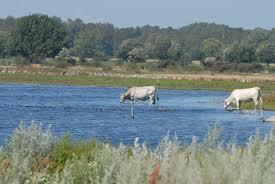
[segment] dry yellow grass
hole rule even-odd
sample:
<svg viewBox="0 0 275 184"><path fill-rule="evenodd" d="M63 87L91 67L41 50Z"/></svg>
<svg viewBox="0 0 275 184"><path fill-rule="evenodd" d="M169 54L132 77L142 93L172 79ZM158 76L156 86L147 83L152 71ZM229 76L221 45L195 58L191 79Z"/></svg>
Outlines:
<svg viewBox="0 0 275 184"><path fill-rule="evenodd" d="M207 72L198 74L182 73L184 74L170 73L163 72L147 73L148 72L130 73L126 72L123 70L119 70L119 73L117 67L113 70L108 71L104 71L100 68L81 66L76 66L65 68L59 68L48 66L43 66L36 64L28 66L0 66L0 72L5 73L29 73L33 74L56 75L62 75L66 74L71 75L81 75L98 76L119 77L132 78L130 77L139 78L162 79L175 79L198 80L205 80L209 81L214 80L237 81L242 82L251 82L255 81L264 82L264 81L275 82L275 74L231 74L233 75L225 74L215 74Z"/></svg>

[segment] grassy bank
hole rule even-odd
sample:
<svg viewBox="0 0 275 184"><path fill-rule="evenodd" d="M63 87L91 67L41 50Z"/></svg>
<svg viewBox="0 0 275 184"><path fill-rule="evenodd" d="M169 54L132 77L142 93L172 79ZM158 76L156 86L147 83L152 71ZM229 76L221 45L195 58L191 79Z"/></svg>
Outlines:
<svg viewBox="0 0 275 184"><path fill-rule="evenodd" d="M29 83L52 84L81 85L111 86L135 86L154 85L160 88L165 89L178 89L201 90L211 90L230 91L237 88L246 88L250 87L259 86L263 90L264 108L271 110L275 110L275 95L271 93L275 91L275 83L270 81L259 82L255 81L245 82L240 82L228 80L202 80L170 79L163 79L155 80L157 79L139 78L131 78L109 77L103 77L83 75L74 76L58 75L49 75L31 74L17 73L13 74L5 73L0 75L0 82L19 83ZM243 104L243 108L254 108L252 103Z"/></svg>
<svg viewBox="0 0 275 184"><path fill-rule="evenodd" d="M256 81L244 82L240 82L228 80L197 80L175 79L159 79L141 78L133 77L129 78L113 77L105 77L82 75L73 76L59 75L50 75L30 74L18 73L14 74L7 73L3 74L0 74L0 82L21 83L30 83L53 84L83 85L109 86L135 86L154 85L160 88L167 89L179 89L202 90L210 90L229 91L238 88L245 88L257 86L261 87L263 91L272 92L270 91L275 91L275 83L268 81L260 82Z"/></svg>
<svg viewBox="0 0 275 184"><path fill-rule="evenodd" d="M275 137L271 135L263 139L257 134L249 139L246 146L240 146L232 142L226 146L222 144L221 133L221 126L216 126L210 129L208 135L203 143L197 143L195 139L188 145L183 146L175 139L169 139L168 135L160 143L156 149L152 149L138 142L137 138L132 147L127 147L122 145L114 147L114 146L94 140L88 141L72 141L68 135L60 139L53 137L51 130L42 130L40 126L34 125L27 127L20 125L4 148L0 149L0 183L92 183L117 183L121 184L158 183L227 183L274 183L275 177L274 173L275 167L274 157L275 153Z"/></svg>

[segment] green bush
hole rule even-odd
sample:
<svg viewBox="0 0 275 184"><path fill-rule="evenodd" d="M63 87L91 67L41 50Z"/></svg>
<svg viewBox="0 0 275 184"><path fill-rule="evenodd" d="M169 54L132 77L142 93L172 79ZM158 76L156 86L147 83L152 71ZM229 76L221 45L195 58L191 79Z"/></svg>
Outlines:
<svg viewBox="0 0 275 184"><path fill-rule="evenodd" d="M21 56L16 57L14 58L14 62L15 64L20 66L29 65L30 63L31 62L27 59Z"/></svg>

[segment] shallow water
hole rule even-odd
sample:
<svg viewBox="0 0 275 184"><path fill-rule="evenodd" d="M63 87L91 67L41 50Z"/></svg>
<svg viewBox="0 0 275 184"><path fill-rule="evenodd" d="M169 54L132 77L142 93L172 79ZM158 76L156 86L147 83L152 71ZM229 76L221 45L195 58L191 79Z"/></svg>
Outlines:
<svg viewBox="0 0 275 184"><path fill-rule="evenodd" d="M151 145L156 145L169 131L172 136L176 132L178 139L183 142L190 141L195 135L201 142L208 131L208 127L218 122L223 126L223 135L225 140L229 140L235 136L239 144L245 143L251 135L255 134L257 128L262 134L266 134L270 132L273 125L259 122L260 112L253 110L248 110L228 112L223 110L223 101L229 94L228 92L210 91L174 90L159 90L160 101L154 106L146 102L140 102L135 105L135 118L131 120L130 115L131 107L129 103L119 104L119 95L126 90L126 88L104 87L95 87L42 85L28 84L0 84L0 145L3 145L6 139L11 135L13 131L18 125L20 121L24 121L25 124L29 124L33 121L47 128L50 124L55 135L60 136L66 132L70 132L74 139L87 139L93 137L116 144L122 142L129 145L133 143L135 137L139 137L142 142L145 141ZM272 112L264 111L264 116L270 116Z"/></svg>

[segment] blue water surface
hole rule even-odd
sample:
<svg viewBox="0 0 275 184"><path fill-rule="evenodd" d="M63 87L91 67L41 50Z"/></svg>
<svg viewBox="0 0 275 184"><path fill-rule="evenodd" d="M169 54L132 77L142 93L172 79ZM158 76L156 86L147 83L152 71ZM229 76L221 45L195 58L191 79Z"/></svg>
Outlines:
<svg viewBox="0 0 275 184"><path fill-rule="evenodd" d="M26 125L32 122L39 123L44 127L51 125L52 130L56 136L60 136L69 131L74 139L86 139L95 138L115 144L122 142L127 145L132 145L133 141L137 137L151 145L156 145L169 131L172 136L176 132L178 139L182 142L189 142L195 136L201 142L207 134L209 126L219 122L223 128L223 136L225 140L230 140L235 136L239 144L244 144L250 136L255 134L257 128L263 134L268 134L273 126L270 124L259 122L260 113L254 110L248 110L228 112L223 110L223 101L229 94L228 92L212 91L170 90L159 90L160 101L155 106L151 105L147 102L140 102L135 105L135 117L133 120L130 116L131 107L129 103L119 104L119 95L127 90L124 88L115 87L73 86L50 85L24 84L0 84L0 146L6 141L22 120ZM269 116L272 112L264 111L264 115Z"/></svg>

